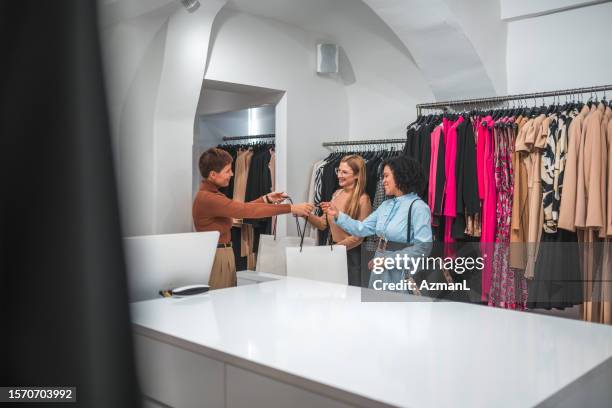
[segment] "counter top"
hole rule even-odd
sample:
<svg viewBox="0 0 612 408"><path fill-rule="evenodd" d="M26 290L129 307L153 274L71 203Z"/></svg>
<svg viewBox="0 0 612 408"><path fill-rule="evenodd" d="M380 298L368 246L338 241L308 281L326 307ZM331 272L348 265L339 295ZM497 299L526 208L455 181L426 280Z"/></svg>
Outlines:
<svg viewBox="0 0 612 408"><path fill-rule="evenodd" d="M251 369L271 370L286 374L289 382L304 381L311 390L313 384L321 384L329 395L331 390L392 406L426 407L475 406L520 407L537 405L600 364L612 357L612 327L541 315L452 302L392 302L362 303L360 288L294 278L283 278L275 281L213 291L203 295L183 299L163 298L135 303L131 305L132 319L137 331L201 353L222 356L234 363L244 362Z"/></svg>

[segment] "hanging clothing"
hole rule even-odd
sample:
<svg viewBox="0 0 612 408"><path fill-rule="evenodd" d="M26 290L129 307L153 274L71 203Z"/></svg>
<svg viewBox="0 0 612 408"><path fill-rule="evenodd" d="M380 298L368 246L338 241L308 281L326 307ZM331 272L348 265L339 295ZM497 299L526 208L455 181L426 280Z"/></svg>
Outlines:
<svg viewBox="0 0 612 408"><path fill-rule="evenodd" d="M433 218L436 201L436 181L438 166L439 151L442 133L442 126L437 126L430 136L430 144L431 148L430 163L428 183L428 202L430 209L432 218Z"/></svg>
<svg viewBox="0 0 612 408"><path fill-rule="evenodd" d="M564 182L564 189L561 198L558 227L570 231L576 231L576 202L578 195L578 165L582 135L582 129L586 118L589 112L589 108L585 104L577 116L575 116L568 128L568 146Z"/></svg>
<svg viewBox="0 0 612 408"><path fill-rule="evenodd" d="M313 203L316 207L314 213L316 215L321 215L320 208L317 206L320 204L320 194L318 198L319 202L316 201L315 197L316 189L321 187L316 184L320 183L320 168L325 164L325 160L322 160L314 163L309 185L307 202ZM306 236L310 237L316 241L318 240L318 230L311 225L307 224Z"/></svg>
<svg viewBox="0 0 612 408"><path fill-rule="evenodd" d="M245 196L245 201L251 201L259 197L272 192L272 180L269 165L271 158L270 146L265 145L254 147L249 169L247 186ZM248 252L256 253L258 248L260 234L270 234L272 231L272 220L269 216L264 218L248 219L244 219L243 223L251 224L253 228L252 250ZM254 268L255 261L253 255L249 265Z"/></svg>
<svg viewBox="0 0 612 408"><path fill-rule="evenodd" d="M563 115L558 117L553 117L550 123L550 127L542 157L541 165L542 165L541 173L542 179L544 222L544 230L548 233L556 233L558 224L560 205L568 146L567 139L567 123L572 118Z"/></svg>
<svg viewBox="0 0 612 408"><path fill-rule="evenodd" d="M529 214L529 219L527 235L526 258L525 277L529 279L533 278L535 274L535 264L537 257L538 244L541 236L543 215L541 178L541 151L545 145L549 130L549 121L543 113L529 123L525 136L525 143L530 153L525 157L525 161L527 170L528 188L528 205L527 210Z"/></svg>
<svg viewBox="0 0 612 408"><path fill-rule="evenodd" d="M609 159L608 164L607 187L607 210L606 214L607 222L606 234L608 237L612 237L612 165ZM612 158L612 109L608 108L610 113L606 130L607 130L607 135L608 159Z"/></svg>
<svg viewBox="0 0 612 408"><path fill-rule="evenodd" d="M528 180L526 164L526 158L529 153L529 149L525 143L526 131L529 128L525 126L529 119L523 116L519 116L515 121L516 129L515 149L513 155L513 168L514 180L512 210L511 231L509 254L509 264L511 268L524 271L526 267L526 257L527 257L525 244L528 239L528 225L529 221L527 207L528 209Z"/></svg>
<svg viewBox="0 0 612 408"><path fill-rule="evenodd" d="M456 173L456 216L453 221L451 234L453 239L464 239L466 236L467 224L467 217L479 214L480 210L480 204L477 187L476 156L476 143L471 122L468 118L467 120L462 120L457 127L457 153L455 173Z"/></svg>
<svg viewBox="0 0 612 408"><path fill-rule="evenodd" d="M496 216L496 194L494 160L494 151L493 128L494 122L491 116L487 116L481 122L478 132L478 142L481 146L476 153L483 155L476 161L481 163L479 178L483 180L482 192L479 186L479 194L482 200L482 232L481 236L482 250L484 261L484 266L481 277L482 283L482 301L487 301L492 279L492 272L494 256L492 243L494 243L497 223Z"/></svg>
<svg viewBox="0 0 612 408"><path fill-rule="evenodd" d="M554 233L542 232L542 240L536 264L537 273L533 279L529 281L528 299L527 307L531 309L561 309L581 304L583 300L583 285L579 257L576 233L560 229Z"/></svg>
<svg viewBox="0 0 612 408"><path fill-rule="evenodd" d="M456 215L456 182L457 138L457 126L464 121L461 116L457 121L452 121L445 118L443 121L443 127L448 127L448 132L445 136L445 176L446 180L443 194L444 206L443 215L445 216L444 233L444 243L450 243L454 242L452 235L452 226ZM448 256L452 256L451 245L444 248L450 251L445 251Z"/></svg>
<svg viewBox="0 0 612 408"><path fill-rule="evenodd" d="M513 162L515 143L515 135L514 118L504 118L496 122L494 130L495 140L495 172L497 191L496 209L497 223L490 292L488 305L520 310L525 310L527 299L527 283L521 271L517 271L511 268L509 249L514 190L514 181Z"/></svg>
<svg viewBox="0 0 612 408"><path fill-rule="evenodd" d="M270 160L268 166L271 176L271 191L276 191L276 172L275 168L276 164L276 155L274 149L270 150Z"/></svg>
<svg viewBox="0 0 612 408"><path fill-rule="evenodd" d="M479 178L479 195L482 201L482 236L481 241L487 243L494 243L496 226L496 189L495 182L494 151L495 151L493 131L494 122L491 116L488 116L483 119L479 129L478 142L481 146L477 153L481 155L476 161L482 163L479 169L478 180ZM482 180L482 192L480 189L480 180Z"/></svg>
<svg viewBox="0 0 612 408"><path fill-rule="evenodd" d="M443 215L444 195L444 190L446 182L446 159L445 155L446 145L444 141L444 136L443 125L441 124L434 128L430 135L432 150L431 148L428 190L428 203L431 210L432 224L435 228L441 225L440 219ZM434 149L437 154L433 157Z"/></svg>
<svg viewBox="0 0 612 408"><path fill-rule="evenodd" d="M232 199L238 202L245 202L247 183L251 159L253 155L253 151L246 149L237 151L233 181L233 192ZM242 223L242 219L234 219L233 223L237 225Z"/></svg>

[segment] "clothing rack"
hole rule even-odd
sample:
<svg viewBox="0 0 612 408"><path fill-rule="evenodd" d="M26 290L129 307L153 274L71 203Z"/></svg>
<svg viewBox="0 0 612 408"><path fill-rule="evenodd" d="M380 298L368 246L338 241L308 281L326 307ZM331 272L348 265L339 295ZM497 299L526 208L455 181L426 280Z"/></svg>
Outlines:
<svg viewBox="0 0 612 408"><path fill-rule="evenodd" d="M361 140L354 140L334 142L328 142L322 143L322 147L328 147L351 146L363 145L382 144L390 144L405 143L407 139L383 139Z"/></svg>
<svg viewBox="0 0 612 408"><path fill-rule="evenodd" d="M558 96L571 95L612 91L612 84L598 86L577 88L543 92L519 94L484 98L479 98L459 100L453 100L437 102L416 104L417 116L421 116L422 109L439 109L446 110L453 106L477 105L491 103L491 104L515 100L522 100L542 98Z"/></svg>
<svg viewBox="0 0 612 408"><path fill-rule="evenodd" d="M259 135L238 136L227 136L223 137L222 141L236 141L240 140L259 139L266 139L275 138L275 134L261 134Z"/></svg>

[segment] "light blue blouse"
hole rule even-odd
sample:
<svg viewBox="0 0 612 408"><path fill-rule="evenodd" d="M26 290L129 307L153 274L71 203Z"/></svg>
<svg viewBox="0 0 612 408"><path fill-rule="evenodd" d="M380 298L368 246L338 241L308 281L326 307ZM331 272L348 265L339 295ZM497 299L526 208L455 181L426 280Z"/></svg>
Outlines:
<svg viewBox="0 0 612 408"><path fill-rule="evenodd" d="M419 198L415 193L411 193L401 196L386 200L372 213L368 217L362 221L354 220L344 213L340 213L337 218L336 224L348 233L355 236L364 237L375 235L386 238L389 241L401 243L407 243L407 219L409 208L412 202ZM430 208L423 200L417 200L412 207L411 222L410 243L432 242L432 236L430 214Z"/></svg>
<svg viewBox="0 0 612 408"><path fill-rule="evenodd" d="M423 200L414 201L419 198L416 194L412 193L384 201L377 209L362 221L355 220L343 213L339 214L336 221L337 225L351 235L362 237L370 236L375 234L392 242L413 244L400 250L394 251L387 250L383 252L376 251L375 257L392 258L405 255L412 257L428 256L432 248L432 233L430 221L430 208ZM418 270L404 270L394 267L384 270L381 274L371 273L369 287L377 289L377 282L392 282L397 283L404 279L407 273L415 274ZM413 203L411 217L411 225L410 238L407 243L407 223L409 207Z"/></svg>

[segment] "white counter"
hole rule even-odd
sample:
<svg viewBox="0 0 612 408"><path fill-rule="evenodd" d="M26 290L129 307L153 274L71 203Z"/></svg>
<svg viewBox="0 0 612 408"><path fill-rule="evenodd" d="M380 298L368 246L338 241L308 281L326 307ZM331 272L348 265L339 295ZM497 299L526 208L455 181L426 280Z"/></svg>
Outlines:
<svg viewBox="0 0 612 408"><path fill-rule="evenodd" d="M527 407L569 396L557 393L595 367L610 366L612 354L612 327L534 314L517 312L475 305L445 302L362 303L359 288L292 278L209 292L193 298L152 300L133 304L131 310L137 336L167 344L250 373L254 373L329 399L324 405L344 406L465 407ZM241 406L236 396L251 398L249 393L241 389L228 391L229 373L225 366L222 379L215 373L211 378L224 384L225 389L219 389L219 406ZM152 362L148 370L160 369ZM152 359L140 352L140 359Z"/></svg>

